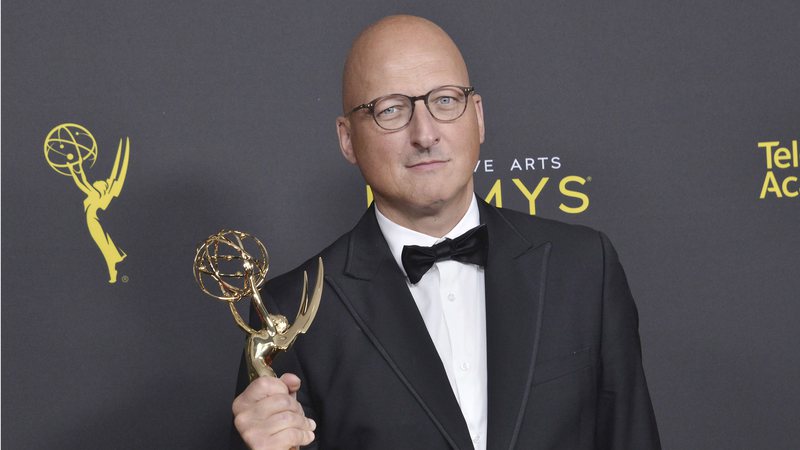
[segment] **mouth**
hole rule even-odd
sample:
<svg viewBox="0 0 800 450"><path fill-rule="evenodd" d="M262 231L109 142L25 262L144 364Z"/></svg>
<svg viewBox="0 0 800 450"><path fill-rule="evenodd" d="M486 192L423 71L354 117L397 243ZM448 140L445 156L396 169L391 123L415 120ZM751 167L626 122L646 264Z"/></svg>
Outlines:
<svg viewBox="0 0 800 450"><path fill-rule="evenodd" d="M421 170L429 170L438 168L446 164L450 160L431 159L433 160L426 160L415 162L416 163L406 165L406 167L410 169Z"/></svg>

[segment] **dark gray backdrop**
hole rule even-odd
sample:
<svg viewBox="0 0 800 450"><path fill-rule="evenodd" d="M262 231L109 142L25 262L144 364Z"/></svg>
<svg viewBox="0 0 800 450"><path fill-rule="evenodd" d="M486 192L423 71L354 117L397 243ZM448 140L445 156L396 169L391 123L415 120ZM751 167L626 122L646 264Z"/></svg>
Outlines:
<svg viewBox="0 0 800 450"><path fill-rule="evenodd" d="M439 22L461 46L484 104L488 134L481 157L492 160L493 172L477 171L477 194L485 197L499 179L503 206L528 211L529 205L513 178L530 190L548 177L535 208L537 214L606 230L618 248L639 306L645 365L665 449L793 449L799 444L800 375L798 281L800 198L759 197L767 170L762 141L780 141L783 147L800 138L800 7L796 1L590 2L398 2L389 7L372 1L318 2L236 1L122 2L52 1L3 3L2 22L2 443L9 448L221 448L227 440L234 383L243 337L222 305L200 294L189 270L195 244L221 227L235 227L263 237L271 251L274 275L290 269L350 227L366 205L360 175L339 156L333 119L340 111L340 68L350 42L360 28L387 14L407 11ZM129 256L118 268L128 281L109 285L103 260L86 229L81 193L70 179L56 174L44 161L42 146L47 131L64 122L77 122L92 131L101 150L91 180L108 177L118 139L131 138L131 161L122 195L99 217L105 229ZM585 212L567 214L557 206L579 207L582 201L558 191L564 177L581 177L565 186L589 198ZM511 170L514 158L540 158L532 170ZM777 180L800 175L800 168L774 169Z"/></svg>

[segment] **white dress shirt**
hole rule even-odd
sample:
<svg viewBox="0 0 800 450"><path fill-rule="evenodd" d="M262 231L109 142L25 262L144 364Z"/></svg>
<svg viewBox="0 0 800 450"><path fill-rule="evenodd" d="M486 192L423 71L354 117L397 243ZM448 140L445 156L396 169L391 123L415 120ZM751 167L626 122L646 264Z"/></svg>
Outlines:
<svg viewBox="0 0 800 450"><path fill-rule="evenodd" d="M486 450L487 416L488 407L487 400L486 326L484 275L484 268L474 265L448 260L436 262L415 286L406 280L408 286L443 364L448 378L470 432L476 450ZM466 214L456 226L442 238L432 237L401 226L391 221L375 208L378 224L400 269L405 273L400 259L404 245L431 246L448 238L452 239L479 225L480 221L477 201L474 197Z"/></svg>

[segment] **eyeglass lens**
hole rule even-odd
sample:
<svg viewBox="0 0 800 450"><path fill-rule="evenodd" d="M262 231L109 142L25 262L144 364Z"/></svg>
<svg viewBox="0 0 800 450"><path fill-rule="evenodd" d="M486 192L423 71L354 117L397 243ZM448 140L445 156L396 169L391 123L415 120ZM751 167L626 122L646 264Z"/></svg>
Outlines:
<svg viewBox="0 0 800 450"><path fill-rule="evenodd" d="M446 86L432 91L427 96L426 106L434 118L441 121L451 121L460 117L466 109L466 97L463 90L457 87ZM379 126L389 130L402 128L409 123L412 116L413 108L410 98L403 95L391 95L380 99L374 104L374 117Z"/></svg>

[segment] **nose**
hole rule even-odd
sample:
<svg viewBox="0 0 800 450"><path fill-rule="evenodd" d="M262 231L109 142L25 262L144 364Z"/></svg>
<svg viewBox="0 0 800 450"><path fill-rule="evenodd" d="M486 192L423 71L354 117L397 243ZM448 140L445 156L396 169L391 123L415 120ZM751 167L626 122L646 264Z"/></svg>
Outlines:
<svg viewBox="0 0 800 450"><path fill-rule="evenodd" d="M433 117L423 102L422 104L416 103L413 115L408 126L412 143L418 150L424 151L437 144L440 140L438 123ZM422 102L421 98L418 102Z"/></svg>

